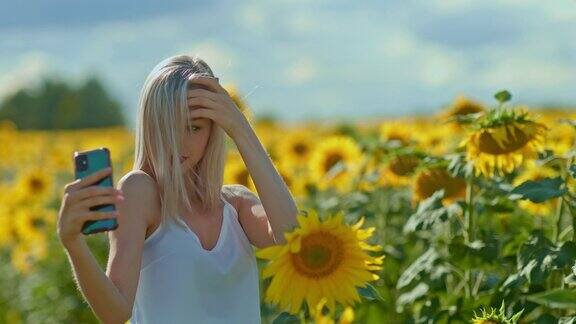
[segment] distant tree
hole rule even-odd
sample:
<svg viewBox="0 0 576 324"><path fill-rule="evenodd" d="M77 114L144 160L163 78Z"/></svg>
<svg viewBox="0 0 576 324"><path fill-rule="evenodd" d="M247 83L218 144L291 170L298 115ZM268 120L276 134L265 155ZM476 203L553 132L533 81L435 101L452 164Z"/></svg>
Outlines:
<svg viewBox="0 0 576 324"><path fill-rule="evenodd" d="M125 121L119 102L111 98L100 82L94 77L90 77L80 87L76 89L61 81L53 79L44 79L41 87L36 92L29 89L21 89L6 98L0 105L0 120L8 119L14 122L19 129L69 129L101 127L125 125Z"/></svg>

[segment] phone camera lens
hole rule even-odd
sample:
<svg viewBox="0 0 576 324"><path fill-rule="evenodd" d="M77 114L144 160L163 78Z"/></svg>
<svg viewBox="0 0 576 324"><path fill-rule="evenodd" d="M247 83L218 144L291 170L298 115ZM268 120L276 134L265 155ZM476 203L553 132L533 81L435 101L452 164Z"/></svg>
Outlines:
<svg viewBox="0 0 576 324"><path fill-rule="evenodd" d="M86 171L88 168L88 162L87 155L78 155L76 159L76 167L78 171Z"/></svg>

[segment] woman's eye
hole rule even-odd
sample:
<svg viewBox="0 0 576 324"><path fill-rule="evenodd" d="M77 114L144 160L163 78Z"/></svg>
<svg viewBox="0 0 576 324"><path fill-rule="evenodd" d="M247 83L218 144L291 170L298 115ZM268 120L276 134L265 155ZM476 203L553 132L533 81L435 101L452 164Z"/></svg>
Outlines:
<svg viewBox="0 0 576 324"><path fill-rule="evenodd" d="M187 127L187 130L188 132L193 131L195 132L200 130L200 127L196 126L189 126L191 127Z"/></svg>

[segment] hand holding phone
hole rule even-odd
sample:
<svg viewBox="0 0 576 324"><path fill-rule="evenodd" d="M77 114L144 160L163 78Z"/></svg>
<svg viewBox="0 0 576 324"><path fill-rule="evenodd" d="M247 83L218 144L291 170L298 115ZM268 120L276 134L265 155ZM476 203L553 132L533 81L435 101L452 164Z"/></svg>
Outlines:
<svg viewBox="0 0 576 324"><path fill-rule="evenodd" d="M62 242L77 239L80 233L87 235L116 229L118 226L116 209L114 204L122 201L121 192L113 187L111 162L109 149L103 148L80 152L74 152L73 161L76 181L66 184L64 196L59 215L58 233Z"/></svg>
<svg viewBox="0 0 576 324"><path fill-rule="evenodd" d="M112 219L116 222L117 211L92 211L91 207L109 203L110 204L117 203L123 200L121 191L111 187L92 185L103 178L111 174L111 168L107 168L85 177L65 185L65 191L59 213L57 229L60 240L64 244L74 241L81 237L82 230L88 221Z"/></svg>

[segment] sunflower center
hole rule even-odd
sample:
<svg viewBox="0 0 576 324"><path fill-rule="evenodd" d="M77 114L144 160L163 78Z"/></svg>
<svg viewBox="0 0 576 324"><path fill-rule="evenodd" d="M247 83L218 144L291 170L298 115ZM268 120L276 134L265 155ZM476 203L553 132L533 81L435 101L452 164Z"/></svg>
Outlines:
<svg viewBox="0 0 576 324"><path fill-rule="evenodd" d="M455 109L452 114L454 116L461 115L465 115L475 113L482 111L482 107L469 103L460 106Z"/></svg>
<svg viewBox="0 0 576 324"><path fill-rule="evenodd" d="M444 197L448 198L451 197L456 197L465 192L466 186L464 179L451 176L445 169L439 168L434 168L423 172L417 177L415 191L422 198L426 198L431 196L436 190L444 189L445 193Z"/></svg>
<svg viewBox="0 0 576 324"><path fill-rule="evenodd" d="M409 156L399 156L390 162L389 169L395 174L400 176L404 176L409 174L413 172L419 161L415 157Z"/></svg>
<svg viewBox="0 0 576 324"><path fill-rule="evenodd" d="M341 263L343 259L343 252L342 243L339 238L329 233L323 232L317 232L302 238L300 251L296 254L292 254L292 260L295 267L298 272L309 277L314 278L324 277L334 272Z"/></svg>
<svg viewBox="0 0 576 324"><path fill-rule="evenodd" d="M32 220L32 224L33 228L38 229L44 228L45 226L45 222L44 220L39 218L36 218Z"/></svg>
<svg viewBox="0 0 576 324"><path fill-rule="evenodd" d="M337 163L342 160L343 160L343 156L337 153L332 153L328 155L325 160L324 167L325 172L327 172Z"/></svg>
<svg viewBox="0 0 576 324"><path fill-rule="evenodd" d="M513 137L510 133L507 128L504 127L496 131L505 132L506 136L506 140L503 145L503 147L501 147L490 133L486 132L482 132L479 138L479 148L482 152L495 155L504 154L510 153L522 148L531 140L520 128L515 127L515 132Z"/></svg>
<svg viewBox="0 0 576 324"><path fill-rule="evenodd" d="M41 180L37 178L31 178L29 182L29 188L30 188L32 192L39 192L43 190L44 186L44 182Z"/></svg>
<svg viewBox="0 0 576 324"><path fill-rule="evenodd" d="M299 156L305 156L308 151L308 146L303 143L298 143L293 146L293 151Z"/></svg>

